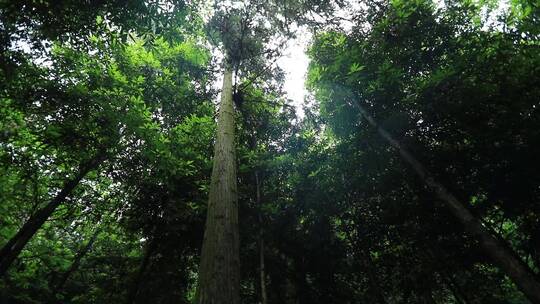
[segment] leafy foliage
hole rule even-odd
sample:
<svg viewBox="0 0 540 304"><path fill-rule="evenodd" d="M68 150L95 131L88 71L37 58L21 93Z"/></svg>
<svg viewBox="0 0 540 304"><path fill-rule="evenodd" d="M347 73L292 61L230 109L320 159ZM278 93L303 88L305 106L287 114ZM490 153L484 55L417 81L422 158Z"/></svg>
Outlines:
<svg viewBox="0 0 540 304"><path fill-rule="evenodd" d="M4 246L29 219L56 196L85 163L99 155L103 162L92 168L41 227L0 280L0 303L193 303L207 204L215 133L214 86L217 57L210 47L221 46L236 70L236 132L242 270L241 291L243 304L261 302L261 273L265 280L269 303L529 303L524 295L481 249L477 239L470 236L360 114L358 104L366 107L378 123L408 148L496 235L504 240L537 276L540 266L539 163L536 156L540 151L538 100L540 94L539 7L534 1L514 0L503 10L497 1L392 1L366 1L350 9L351 31L340 29L336 19L321 21L344 3L320 1L253 1L230 7L214 6L214 16L206 19L210 5L196 1L4 1L0 6L0 199L0 246ZM314 38L308 51L311 61L307 76L308 90L304 117L297 117L292 103L283 96L283 72L271 67L282 46L274 43L293 37L294 23L314 28ZM265 268L261 271L261 242Z"/></svg>

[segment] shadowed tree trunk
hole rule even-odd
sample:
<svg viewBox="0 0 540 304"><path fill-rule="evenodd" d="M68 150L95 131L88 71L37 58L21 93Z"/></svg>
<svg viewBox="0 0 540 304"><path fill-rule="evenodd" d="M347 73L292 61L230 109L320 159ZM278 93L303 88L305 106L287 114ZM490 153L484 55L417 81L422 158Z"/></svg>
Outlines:
<svg viewBox="0 0 540 304"><path fill-rule="evenodd" d="M141 286L144 276L149 264L151 258L156 248L157 241L153 240L148 243L145 249L144 255L140 266L134 281L130 288L128 292L126 304L132 304L136 302Z"/></svg>
<svg viewBox="0 0 540 304"><path fill-rule="evenodd" d="M447 288L452 294L457 304L465 304L470 302L460 286L455 281L450 271L445 267L445 259L435 253L438 251L428 248L426 249L416 251L419 252L423 252L424 260L432 260L434 264L438 266L435 272L441 279L444 284Z"/></svg>
<svg viewBox="0 0 540 304"><path fill-rule="evenodd" d="M258 171L255 171L254 176L255 176L256 190L256 203L259 209L258 211L259 233L259 248L260 280L261 304L267 304L266 280L265 265L265 257L264 253L265 251L264 236L263 219L262 214L261 187L261 182L259 178L259 174Z"/></svg>
<svg viewBox="0 0 540 304"><path fill-rule="evenodd" d="M383 288L382 290L380 282L378 279L374 266L373 260L369 252L365 249L359 246L358 245L360 254L362 258L362 263L366 272L368 279L369 287L375 298L377 303L384 304L388 304L385 298Z"/></svg>
<svg viewBox="0 0 540 304"><path fill-rule="evenodd" d="M425 304L437 304L433 297L432 291L429 287L428 289L423 290L419 296L420 300L420 303Z"/></svg>
<svg viewBox="0 0 540 304"><path fill-rule="evenodd" d="M259 242L259 276L260 294L260 298L261 304L267 304L268 302L267 298L266 283L265 258L264 226L262 204L262 196L261 192L262 182L259 173L258 169L255 169L253 176L255 185L255 204L257 207L258 214L259 236L258 234ZM257 147L256 128L260 127L260 123L256 123L255 126L252 126L251 135L248 143L250 151L256 151ZM256 118L253 118L253 121L256 121Z"/></svg>
<svg viewBox="0 0 540 304"><path fill-rule="evenodd" d="M287 276L285 284L285 294L284 296L285 300L285 304L299 304L300 302L298 298L298 294L296 284L295 285L296 280L291 276Z"/></svg>
<svg viewBox="0 0 540 304"><path fill-rule="evenodd" d="M458 284L456 284L452 277L448 274L447 273L439 272L439 274L443 281L447 287L451 292L457 304L465 304L469 303L469 300L468 300L466 295L465 294L461 289Z"/></svg>
<svg viewBox="0 0 540 304"><path fill-rule="evenodd" d="M226 63L224 74L217 126L217 135L214 150L213 166L210 189L206 223L200 263L196 302L200 304L240 304L239 291L239 240L238 221L237 188L235 156L235 135L234 110L232 96L232 67Z"/></svg>
<svg viewBox="0 0 540 304"><path fill-rule="evenodd" d="M61 190L49 203L32 215L19 231L4 245L0 251L0 277L6 273L9 267L18 256L23 249L30 240L52 214L60 204L62 204L88 172L96 168L103 159L101 153L94 157L94 158L82 165L76 175L71 179L65 182Z"/></svg>
<svg viewBox="0 0 540 304"><path fill-rule="evenodd" d="M87 243L76 255L69 269L63 274L53 290L53 294L56 295L61 291L71 275L79 268L81 262L84 257L91 249L96 240L98 235L99 235L100 229L96 229Z"/></svg>
<svg viewBox="0 0 540 304"><path fill-rule="evenodd" d="M484 226L470 211L465 204L460 201L445 187L433 177L431 173L402 145L396 140L372 118L359 102L357 102L358 109L363 117L367 120L369 124L375 128L381 137L389 143L389 145L398 150L402 158L412 167L415 172L425 184L444 204L450 211L463 225L466 231L473 236L479 241L481 247L497 266L510 278L532 303L540 303L540 284L534 274L526 264L511 250L509 246L496 236L492 235L489 229Z"/></svg>

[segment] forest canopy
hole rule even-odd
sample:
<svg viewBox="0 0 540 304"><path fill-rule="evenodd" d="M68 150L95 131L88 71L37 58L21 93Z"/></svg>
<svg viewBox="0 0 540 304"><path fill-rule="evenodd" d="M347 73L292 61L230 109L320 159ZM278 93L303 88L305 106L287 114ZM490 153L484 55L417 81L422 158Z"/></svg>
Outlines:
<svg viewBox="0 0 540 304"><path fill-rule="evenodd" d="M309 304L354 303L497 304L540 303L540 74L540 4L533 0L332 0L207 0L58 1L6 0L0 2L0 303L80 303ZM310 61L304 80L307 93L301 106L286 92L287 68L275 63L285 56L285 44L302 38L310 43L303 49Z"/></svg>

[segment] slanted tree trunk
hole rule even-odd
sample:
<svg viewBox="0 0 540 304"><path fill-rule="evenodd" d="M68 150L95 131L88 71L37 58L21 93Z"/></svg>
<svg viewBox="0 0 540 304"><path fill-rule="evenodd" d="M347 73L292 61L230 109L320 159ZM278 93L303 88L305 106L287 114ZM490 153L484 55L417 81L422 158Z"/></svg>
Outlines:
<svg viewBox="0 0 540 304"><path fill-rule="evenodd" d="M99 235L100 229L96 229L87 243L76 255L72 263L67 271L63 274L58 282L55 286L53 290L53 294L56 295L61 291L71 275L76 271L77 271L84 257L91 249L96 240L98 235Z"/></svg>
<svg viewBox="0 0 540 304"><path fill-rule="evenodd" d="M239 290L240 283L238 214L235 145L235 135L234 110L232 96L232 67L226 63L224 74L217 126L217 135L214 150L214 155L206 223L200 262L196 302L200 304L240 304Z"/></svg>
<svg viewBox="0 0 540 304"><path fill-rule="evenodd" d="M491 234L490 230L483 225L481 221L472 214L465 204L458 200L446 187L436 180L428 170L402 145L396 140L372 118L358 101L357 105L361 114L368 122L372 126L376 129L380 136L388 142L390 146L398 150L402 158L412 167L415 172L430 190L434 192L436 195L457 219L461 222L467 232L476 238L479 242L481 247L497 266L510 278L532 303L540 303L540 283L531 270L518 256L512 249L499 238Z"/></svg>
<svg viewBox="0 0 540 304"><path fill-rule="evenodd" d="M6 273L9 267L18 256L23 249L30 240L52 214L60 204L62 204L88 172L96 168L103 159L101 153L100 153L89 161L82 165L76 175L72 178L65 182L60 192L46 205L29 218L29 219L17 233L4 245L0 251L0 277Z"/></svg>

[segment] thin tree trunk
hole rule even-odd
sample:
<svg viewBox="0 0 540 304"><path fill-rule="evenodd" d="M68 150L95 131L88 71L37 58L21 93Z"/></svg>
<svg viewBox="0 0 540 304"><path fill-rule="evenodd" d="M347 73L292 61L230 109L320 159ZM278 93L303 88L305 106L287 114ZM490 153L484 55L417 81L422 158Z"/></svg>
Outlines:
<svg viewBox="0 0 540 304"><path fill-rule="evenodd" d="M96 240L99 233L101 229L96 229L87 243L76 255L69 269L63 274L53 290L53 294L57 295L56 294L61 291L71 275L78 269L83 258L91 249Z"/></svg>
<svg viewBox="0 0 540 304"><path fill-rule="evenodd" d="M437 304L433 297L432 291L430 287L429 289L424 290L420 296L421 303L426 304Z"/></svg>
<svg viewBox="0 0 540 304"><path fill-rule="evenodd" d="M465 296L464 292L461 291L459 286L455 283L451 276L445 273L439 272L440 275L450 291L451 291L454 298L458 304L465 304L469 303L466 296Z"/></svg>
<svg viewBox="0 0 540 304"><path fill-rule="evenodd" d="M258 211L259 233L259 254L260 272L261 304L267 304L266 280L265 265L265 257L264 253L265 249L264 240L264 233L262 211L262 206L260 186L261 186L258 171L255 171L254 176L255 174L256 192L256 203L259 209Z"/></svg>
<svg viewBox="0 0 540 304"><path fill-rule="evenodd" d="M97 167L102 160L101 153L81 166L78 173L64 184L60 192L45 206L36 212L10 240L4 245L0 251L0 277L2 277L7 271L10 266L30 240L56 209L61 204L62 204L88 172Z"/></svg>
<svg viewBox="0 0 540 304"><path fill-rule="evenodd" d="M141 284L144 278L144 275L148 266L148 265L156 247L156 240L148 242L150 243L146 246L144 255L136 277L127 295L127 299L126 304L132 304L136 302L137 296L141 288Z"/></svg>
<svg viewBox="0 0 540 304"><path fill-rule="evenodd" d="M540 284L534 274L526 264L500 239L492 234L470 211L465 204L461 202L445 187L439 182L435 180L429 171L402 145L377 123L361 105L357 103L359 110L362 115L392 147L398 150L401 156L413 169L430 190L434 192L437 196L451 212L463 225L466 231L476 238L485 252L493 261L517 286L532 303L540 303Z"/></svg>
<svg viewBox="0 0 540 304"><path fill-rule="evenodd" d="M423 249L418 249L417 252L422 252L425 259L433 260L434 265L438 266L435 271L439 276L450 291L451 291L454 298L458 304L465 304L469 302L465 293L460 288L459 284L457 284L444 266L445 264L445 260L436 254L434 250L430 248Z"/></svg>
<svg viewBox="0 0 540 304"><path fill-rule="evenodd" d="M403 295L402 300L400 303L406 304L409 303L409 299L411 296L412 292L412 288L409 288L405 290Z"/></svg>
<svg viewBox="0 0 540 304"><path fill-rule="evenodd" d="M375 270L373 268L373 261L370 254L363 248L359 248L360 254L362 255L363 265L366 271L368 278L369 283L369 287L374 294L376 301L381 304L386 304L387 302L384 295L384 292L377 277Z"/></svg>
<svg viewBox="0 0 540 304"><path fill-rule="evenodd" d="M261 303L263 304L267 304L268 302L267 298L266 283L265 263L264 250L265 252L264 239L262 235L261 234L260 239L259 255L260 269L260 274L261 296Z"/></svg>
<svg viewBox="0 0 540 304"><path fill-rule="evenodd" d="M297 279L291 280L292 279L288 276L287 276L285 284L285 304L299 304L300 302L298 299L298 293L297 288L295 283Z"/></svg>
<svg viewBox="0 0 540 304"><path fill-rule="evenodd" d="M240 304L239 290L240 284L239 274L240 270L239 261L239 242L238 219L235 143L235 135L234 110L232 96L232 68L228 63L225 68L217 126L217 136L214 149L214 156L206 223L200 263L197 293L197 304Z"/></svg>

